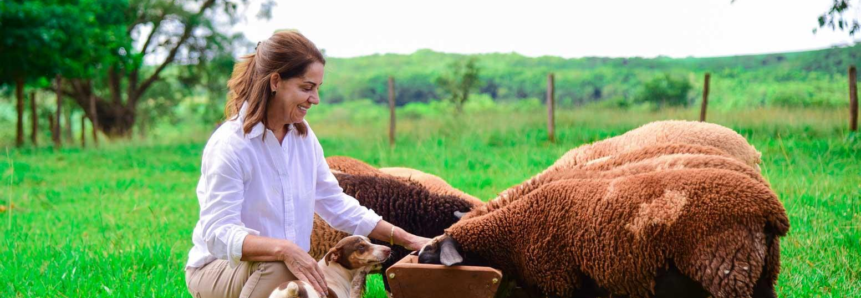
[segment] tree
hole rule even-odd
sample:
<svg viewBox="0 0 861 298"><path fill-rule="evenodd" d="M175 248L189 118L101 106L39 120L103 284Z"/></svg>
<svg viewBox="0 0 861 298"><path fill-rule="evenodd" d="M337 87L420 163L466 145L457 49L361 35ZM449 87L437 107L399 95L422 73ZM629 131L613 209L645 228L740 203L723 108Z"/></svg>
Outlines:
<svg viewBox="0 0 861 298"><path fill-rule="evenodd" d="M7 85L15 84L16 106L18 120L16 128L16 145L20 147L23 143L23 138L24 89L26 84L32 83L47 74L54 72L57 59L53 52L56 48L52 40L57 34L57 28L43 25L51 19L55 11L38 1L2 1L0 5L0 23L3 28L0 32L0 60L3 70L0 74L0 84Z"/></svg>
<svg viewBox="0 0 861 298"><path fill-rule="evenodd" d="M656 77L645 83L636 96L634 101L639 103L650 102L656 104L658 108L666 106L688 106L688 95L692 88L691 82L684 78L675 78L667 73L662 76Z"/></svg>
<svg viewBox="0 0 861 298"><path fill-rule="evenodd" d="M827 27L833 30L848 31L849 35L852 36L861 30L861 26L858 19L859 15L857 13L853 16L846 18L845 13L853 7L857 8L861 6L861 1L857 1L854 5L850 4L853 0L832 0L833 2L830 9L818 17L818 23L819 27L812 30L814 34L821 28ZM737 0L730 0L733 3Z"/></svg>
<svg viewBox="0 0 861 298"><path fill-rule="evenodd" d="M479 76L480 72L480 68L477 64L477 57L469 57L469 58L452 62L448 68L449 72L436 78L436 84L449 95L448 99L454 103L456 108L456 113L461 113L465 102L468 100L470 92L480 87L480 81Z"/></svg>
<svg viewBox="0 0 861 298"><path fill-rule="evenodd" d="M851 18L846 18L845 14L853 5L850 5L851 0L833 0L832 7L826 12L819 16L818 20L819 28L828 27L834 30L848 31L850 36L852 36L861 30L861 25L859 25L858 14ZM861 6L861 1L858 1L854 6L857 14L857 8ZM813 29L814 33L816 33L818 29Z"/></svg>
<svg viewBox="0 0 861 298"><path fill-rule="evenodd" d="M231 25L239 21L239 5L248 2L244 0L136 0L124 1L110 0L116 3L126 3L122 6L102 9L96 7L91 11L92 15L114 17L105 10L116 10L123 13L121 32L111 31L116 40L129 40L131 44L143 44L138 48L121 46L112 48L109 58L93 68L93 75L64 80L63 93L74 100L101 131L110 137L128 137L135 123L138 104L150 88L162 79L163 72L172 64L192 65L205 63L225 53L233 53L234 43L241 39L241 35L230 35L226 33ZM272 9L271 0L262 9ZM175 102L178 98L170 98Z"/></svg>
<svg viewBox="0 0 861 298"><path fill-rule="evenodd" d="M0 2L0 23L4 27L0 32L0 58L0 64L4 65L4 71L0 73L0 84L15 83L20 104L25 84L37 88L44 88L48 86L46 78L52 78L57 75L76 78L92 76L92 69L110 57L112 52L123 47L130 48L130 42L110 34L122 25L123 11L117 9L125 2L118 0L82 0L76 1L64 0L45 0L25 1L17 0ZM22 115L19 111L19 120Z"/></svg>

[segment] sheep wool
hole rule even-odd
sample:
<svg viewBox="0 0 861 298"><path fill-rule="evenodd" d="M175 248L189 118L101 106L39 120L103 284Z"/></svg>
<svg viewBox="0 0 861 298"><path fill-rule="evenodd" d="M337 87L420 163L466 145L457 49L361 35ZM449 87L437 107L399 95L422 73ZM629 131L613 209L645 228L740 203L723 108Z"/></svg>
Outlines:
<svg viewBox="0 0 861 298"><path fill-rule="evenodd" d="M543 185L554 181L570 179L610 179L627 176L673 169L723 169L738 172L768 186L767 182L759 172L734 159L721 156L701 154L670 154L651 158L618 166L607 170L572 170L548 174L522 184L507 193L507 197L514 198L521 198ZM477 216L491 211L491 207L485 207L470 217Z"/></svg>
<svg viewBox="0 0 861 298"><path fill-rule="evenodd" d="M649 123L618 136L578 147L569 151L547 170L551 171L559 167L566 168L587 163L593 160L650 145L672 143L677 143L710 146L720 149L751 167L757 168L761 161L761 154L742 136L731 129L720 125L704 122L669 120Z"/></svg>
<svg viewBox="0 0 861 298"><path fill-rule="evenodd" d="M422 185L432 193L455 196L467 201L471 203L475 206L479 206L485 203L479 199L464 192L454 187L438 176L420 171L415 169L402 167L389 167L378 169L382 172L393 176L415 181Z"/></svg>
<svg viewBox="0 0 861 298"><path fill-rule="evenodd" d="M397 178L406 181L415 181L433 193L451 195L459 197L477 206L483 204L481 200L462 191L452 186L440 177L414 169L402 167L391 167L378 169L362 161L350 157L340 156L327 157L326 159L330 169L337 172L355 175L388 176Z"/></svg>
<svg viewBox="0 0 861 298"><path fill-rule="evenodd" d="M678 169L607 179L581 179L559 180L542 186L525 197L501 209L483 216L461 221L446 230L446 234L458 242L464 253L476 255L517 278L522 284L538 288L546 294L570 297L588 285L596 285L613 296L650 297L661 284L657 283L658 276L672 267L699 284L715 298L736 297L750 297L755 291L772 291L779 271L779 238L788 232L789 222L784 208L775 194L764 184L747 175L732 171L716 169Z"/></svg>
<svg viewBox="0 0 861 298"><path fill-rule="evenodd" d="M581 165L568 168L557 167L552 171L548 170L502 192L499 196L476 208L463 217L466 219L482 215L505 206L530 191L538 188L544 183L558 179L544 177L556 177L562 173L568 173L578 171L583 171L593 174L603 171L607 171L627 165L652 159L660 156L689 154L706 155L722 157L731 157L727 153L717 148L707 146L671 143L664 144L649 145L623 152L617 155L600 158ZM619 174L629 171L645 171L650 165L657 171L662 164L669 163L667 160L644 163L640 169L619 170Z"/></svg>
<svg viewBox="0 0 861 298"><path fill-rule="evenodd" d="M342 173L356 175L364 175L379 176L386 175L376 168L364 162L354 158L343 156L331 156L326 158L326 161L330 169L335 173Z"/></svg>
<svg viewBox="0 0 861 298"><path fill-rule="evenodd" d="M342 239L351 235L331 227L325 220L315 213L314 217L309 254L312 257L316 260L322 259L328 251L332 248Z"/></svg>

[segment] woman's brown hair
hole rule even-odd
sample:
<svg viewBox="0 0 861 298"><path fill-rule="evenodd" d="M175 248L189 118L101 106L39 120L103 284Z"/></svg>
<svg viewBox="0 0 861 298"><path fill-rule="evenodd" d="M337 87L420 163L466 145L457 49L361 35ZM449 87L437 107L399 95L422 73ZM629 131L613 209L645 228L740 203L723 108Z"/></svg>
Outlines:
<svg viewBox="0 0 861 298"><path fill-rule="evenodd" d="M249 133L256 124L262 122L265 127L269 100L273 94L270 84L270 76L277 72L283 81L304 74L308 66L315 62L325 64L325 60L322 54L313 43L301 34L295 31L281 31L274 34L268 40L258 43L255 53L244 56L240 61L235 64L231 78L228 82L228 99L225 109L225 115L229 120L238 115L244 102L248 102L248 108L242 125L244 134ZM304 123L297 123L293 125L301 136L306 136L308 129Z"/></svg>

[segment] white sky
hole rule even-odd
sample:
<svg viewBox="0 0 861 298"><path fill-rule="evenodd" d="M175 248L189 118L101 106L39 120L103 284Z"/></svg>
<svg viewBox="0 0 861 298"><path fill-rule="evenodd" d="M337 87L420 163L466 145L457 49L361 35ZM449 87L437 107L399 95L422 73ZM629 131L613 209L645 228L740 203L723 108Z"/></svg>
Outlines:
<svg viewBox="0 0 861 298"><path fill-rule="evenodd" d="M277 29L298 29L332 57L350 57L382 53L411 53L421 49L459 53L515 52L529 56L553 55L567 58L589 56L622 57L640 56L703 57L810 50L851 43L848 33L823 29L816 34L811 33L817 24L817 17L829 8L832 0L736 0L736 4L728 0L641 0L501 1L440 0L424 1L395 0L376 1L291 0L278 2L269 21L260 21L255 18L257 8L249 8L248 21L234 27L254 43L267 38Z"/></svg>

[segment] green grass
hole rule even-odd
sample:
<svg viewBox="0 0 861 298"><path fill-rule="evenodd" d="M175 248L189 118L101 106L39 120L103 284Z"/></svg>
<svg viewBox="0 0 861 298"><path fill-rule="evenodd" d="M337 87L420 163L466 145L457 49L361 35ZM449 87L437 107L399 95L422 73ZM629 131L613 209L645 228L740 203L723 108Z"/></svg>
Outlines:
<svg viewBox="0 0 861 298"><path fill-rule="evenodd" d="M178 137L109 144L97 149L66 148L54 153L50 148L7 149L0 162L0 204L17 206L0 214L0 297L164 297L189 296L185 288L183 267L191 244L191 233L197 218L198 206L194 191L199 174L200 154L209 131L188 129ZM780 297L861 297L861 175L861 139L846 132L846 110L805 110L761 109L711 114L708 120L732 127L744 135L764 154L763 172L785 204L793 228L782 242L782 270L778 286ZM387 118L354 119L350 110L331 106L310 118L327 155L349 155L379 166L408 166L440 175L458 188L485 199L547 167L564 152L575 146L619 134L654 119L694 119L697 110L672 110L657 112L616 111L596 108L558 111L557 143L548 143L543 110L502 110L476 111L457 118L444 116L432 118L412 117L399 121L397 145L391 150L387 144ZM369 297L384 297L378 276L370 281Z"/></svg>

